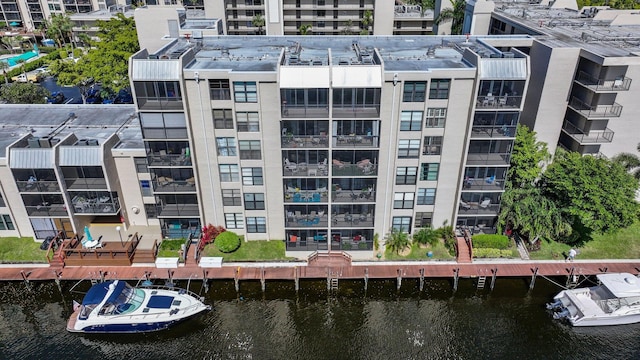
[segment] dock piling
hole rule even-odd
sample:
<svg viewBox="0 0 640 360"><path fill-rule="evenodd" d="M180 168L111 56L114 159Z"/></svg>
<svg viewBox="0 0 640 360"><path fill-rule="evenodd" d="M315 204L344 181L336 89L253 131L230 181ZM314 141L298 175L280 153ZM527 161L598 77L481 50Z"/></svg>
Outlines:
<svg viewBox="0 0 640 360"><path fill-rule="evenodd" d="M366 292L368 288L368 282L369 278L368 267L364 269L364 291Z"/></svg>
<svg viewBox="0 0 640 360"><path fill-rule="evenodd" d="M240 267L238 267L235 272L234 276L234 280L235 288L236 292L239 293L239 277Z"/></svg>
<svg viewBox="0 0 640 360"><path fill-rule="evenodd" d="M492 278L490 286L490 290L493 290L495 285L498 269L499 268L495 268L493 269L492 270Z"/></svg>
<svg viewBox="0 0 640 360"><path fill-rule="evenodd" d="M457 291L459 278L459 268L456 268L453 270L454 274L454 281L453 290L456 291Z"/></svg>
<svg viewBox="0 0 640 360"><path fill-rule="evenodd" d="M296 265L294 268L294 285L296 293L299 291L299 273L298 268Z"/></svg>
<svg viewBox="0 0 640 360"><path fill-rule="evenodd" d="M260 279L262 292L264 293L266 289L265 272L265 270L263 266L261 269L261 277Z"/></svg>
<svg viewBox="0 0 640 360"><path fill-rule="evenodd" d="M205 293L207 293L209 291L208 278L208 271L205 269L203 269L203 288Z"/></svg>
<svg viewBox="0 0 640 360"><path fill-rule="evenodd" d="M399 291L401 287L402 281L402 269L398 268L397 271L397 291Z"/></svg>
<svg viewBox="0 0 640 360"><path fill-rule="evenodd" d="M419 281L419 291L422 292L424 287L424 279L425 269L423 268L422 267L419 271L420 276Z"/></svg>
<svg viewBox="0 0 640 360"><path fill-rule="evenodd" d="M168 268L168 280L166 284L168 287L172 287L174 286L173 279L173 273L170 268L169 270Z"/></svg>
<svg viewBox="0 0 640 360"><path fill-rule="evenodd" d="M537 276L539 268L537 267L536 266L533 270L533 272L529 288L531 290L533 290Z"/></svg>

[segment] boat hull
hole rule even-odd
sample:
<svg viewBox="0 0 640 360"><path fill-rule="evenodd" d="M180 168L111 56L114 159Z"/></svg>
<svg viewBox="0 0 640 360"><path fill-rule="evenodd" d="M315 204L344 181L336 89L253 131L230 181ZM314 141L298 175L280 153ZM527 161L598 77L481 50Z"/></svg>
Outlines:
<svg viewBox="0 0 640 360"><path fill-rule="evenodd" d="M104 334L109 333L141 333L165 330L182 322L197 316L199 313L179 319L161 322L144 323L116 324L110 323L89 325L80 329L76 329L68 326L67 328L68 332L83 333Z"/></svg>

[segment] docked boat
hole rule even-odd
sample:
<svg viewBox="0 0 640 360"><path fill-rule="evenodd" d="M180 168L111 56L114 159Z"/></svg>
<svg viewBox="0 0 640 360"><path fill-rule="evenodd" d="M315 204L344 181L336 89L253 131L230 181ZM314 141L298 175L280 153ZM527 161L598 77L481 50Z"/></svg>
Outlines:
<svg viewBox="0 0 640 360"><path fill-rule="evenodd" d="M629 273L606 273L597 275L599 285L591 287L571 289L562 291L554 297L554 302L546 305L548 309L553 310L555 319L566 319L574 326L594 326L630 324L640 322L640 279Z"/></svg>
<svg viewBox="0 0 640 360"><path fill-rule="evenodd" d="M92 333L138 333L162 330L194 316L206 310L210 310L211 306L204 304L199 296L184 289L169 287L133 287L124 281L116 280L111 280L93 285L86 294L80 304L74 302L74 311L67 323L67 330L71 332Z"/></svg>

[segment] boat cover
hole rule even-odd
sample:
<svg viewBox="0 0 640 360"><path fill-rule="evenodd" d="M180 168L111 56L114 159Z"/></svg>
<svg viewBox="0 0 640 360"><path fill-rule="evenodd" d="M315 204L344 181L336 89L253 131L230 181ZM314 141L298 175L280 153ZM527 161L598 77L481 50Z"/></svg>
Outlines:
<svg viewBox="0 0 640 360"><path fill-rule="evenodd" d="M610 273L606 274L601 274L597 275L598 280L615 296L619 298L623 298L635 296L640 296L640 280L635 276L629 273Z"/></svg>
<svg viewBox="0 0 640 360"><path fill-rule="evenodd" d="M84 305L99 304L104 298L108 292L111 285L117 282L117 280L111 280L99 283L92 286L84 297L82 303ZM121 288L117 291L118 295L124 286L124 282L120 282L116 287Z"/></svg>

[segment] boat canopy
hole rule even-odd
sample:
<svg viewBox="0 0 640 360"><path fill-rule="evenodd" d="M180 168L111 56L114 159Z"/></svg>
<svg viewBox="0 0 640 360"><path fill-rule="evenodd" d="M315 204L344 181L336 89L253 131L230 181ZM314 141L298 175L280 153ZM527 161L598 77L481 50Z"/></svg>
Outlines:
<svg viewBox="0 0 640 360"><path fill-rule="evenodd" d="M621 298L640 296L640 279L629 273L612 273L610 274L601 274L597 275L598 280L616 297Z"/></svg>
<svg viewBox="0 0 640 360"><path fill-rule="evenodd" d="M86 305L99 304L104 298L108 292L110 286L117 280L111 280L105 282L96 284L92 286L83 298L82 305Z"/></svg>

